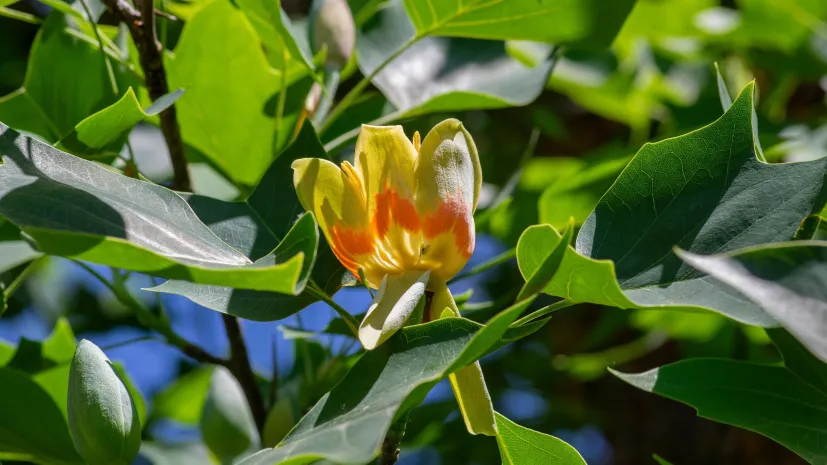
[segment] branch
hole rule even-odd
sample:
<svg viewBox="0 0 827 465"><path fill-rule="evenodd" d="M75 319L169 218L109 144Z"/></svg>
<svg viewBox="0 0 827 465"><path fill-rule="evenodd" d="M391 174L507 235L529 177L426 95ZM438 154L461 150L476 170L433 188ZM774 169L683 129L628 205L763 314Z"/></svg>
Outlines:
<svg viewBox="0 0 827 465"><path fill-rule="evenodd" d="M410 411L405 413L393 423L386 434L381 447L381 453L379 461L380 465L392 465L396 463L398 459L400 451L399 447L404 436L408 421L410 417Z"/></svg>
<svg viewBox="0 0 827 465"><path fill-rule="evenodd" d="M228 368L238 380L242 387L259 431L262 432L266 419L266 410L263 398L249 361L247 350L243 338L240 326L237 319L231 315L221 314L230 344L230 358Z"/></svg>
<svg viewBox="0 0 827 465"><path fill-rule="evenodd" d="M156 35L154 0L142 0L140 13L125 0L103 0L103 2L112 13L127 25L134 42L139 52L140 64L145 76L145 84L153 101L168 93L169 89L166 72L163 66L163 49ZM174 174L173 189L189 191L191 187L180 130L177 120L176 109L174 103L160 113L160 119L161 129L168 147Z"/></svg>

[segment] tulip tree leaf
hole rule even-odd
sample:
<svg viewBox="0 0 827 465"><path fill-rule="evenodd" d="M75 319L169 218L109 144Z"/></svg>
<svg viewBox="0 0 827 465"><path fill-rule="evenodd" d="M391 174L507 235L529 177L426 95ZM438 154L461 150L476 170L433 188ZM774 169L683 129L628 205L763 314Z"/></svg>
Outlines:
<svg viewBox="0 0 827 465"><path fill-rule="evenodd" d="M759 306L801 341L812 353L823 361L827 362L827 276L827 243L811 241L794 242L764 245L719 255L704 256L680 251L679 255L686 263L712 276L722 283L738 291Z"/></svg>
<svg viewBox="0 0 827 465"><path fill-rule="evenodd" d="M172 384L154 397L152 402L153 406L151 417L171 419L183 424L194 425L198 424L210 384L213 366L201 366L175 380Z"/></svg>
<svg viewBox="0 0 827 465"><path fill-rule="evenodd" d="M498 432L497 441L500 451L501 458L504 465L531 465L540 463L566 465L586 465L586 463L577 451L563 440L520 426L497 412L496 419Z"/></svg>
<svg viewBox="0 0 827 465"><path fill-rule="evenodd" d="M0 153L3 163L0 167L0 213L24 232L42 252L74 258L169 278L190 280L201 283L288 293L293 293L302 269L303 254L285 257L271 254L253 263L245 256L222 241L200 221L186 202L174 192L160 186L123 176L98 165L62 152L50 146L23 136L0 124Z"/></svg>
<svg viewBox="0 0 827 465"><path fill-rule="evenodd" d="M784 364L789 370L823 393L827 394L827 365L818 359L810 352L792 335L786 330L782 328L774 328L765 330L782 357Z"/></svg>
<svg viewBox="0 0 827 465"><path fill-rule="evenodd" d="M396 413L402 408L415 406L440 379L478 359L493 347L507 331L508 327L533 299L528 299L502 312L484 326L463 318L447 318L404 328L375 350L369 351L355 364L338 385L322 398L275 449L264 450L242 461L242 465L271 465L288 460L292 463L308 463L322 458L339 463L366 463L374 458Z"/></svg>
<svg viewBox="0 0 827 465"><path fill-rule="evenodd" d="M532 68L525 66L506 53L504 42L438 37L426 37L419 40L395 59L373 78L373 82L397 109L407 115L444 111L455 111L483 108L495 108L524 105L534 100L543 89L551 69L551 60L546 60ZM364 75L371 75L381 63L415 37L415 30L399 1L391 1L365 26L357 37L357 46L360 69Z"/></svg>
<svg viewBox="0 0 827 465"><path fill-rule="evenodd" d="M75 450L69 431L68 425L60 410L52 399L36 382L24 374L13 369L2 367L0 371L0 385L4 391L0 399L0 409L3 413L0 417L0 459L20 460L69 465L74 464L80 465L84 463Z"/></svg>
<svg viewBox="0 0 827 465"><path fill-rule="evenodd" d="M294 143L274 161L253 193L243 202L225 202L202 196L192 195L184 197L198 216L221 239L254 260L266 254L280 243L280 238L287 240L294 219L303 211L293 187L291 163L296 159L304 157L327 158L311 124L304 124ZM237 289L229 287L199 285L184 281L171 280L148 290L185 296L194 302L213 310L257 321L272 321L282 319L293 314L317 300L306 293L294 296L271 292ZM322 235L317 233L314 226L314 233L319 242L318 247L307 247L301 277L307 279L306 271L311 270L310 279L328 294L333 294L340 288L345 270L333 254ZM312 222L309 215L298 222ZM293 234L294 238L302 240L306 236Z"/></svg>
<svg viewBox="0 0 827 465"><path fill-rule="evenodd" d="M695 408L701 417L747 429L769 437L793 451L812 464L824 463L827 458L827 432L823 429L827 421L827 393L819 390L783 366L763 365L740 361L720 359L688 359L638 374L626 374L609 370L624 381L643 390L687 404Z"/></svg>
<svg viewBox="0 0 827 465"><path fill-rule="evenodd" d="M280 1L240 0L236 2L245 14L264 44L268 57L275 68L282 69L284 65L284 58L283 51L287 51L292 59L300 64L309 72L314 71L313 55L308 42L299 31L296 31L288 16L280 6Z"/></svg>
<svg viewBox="0 0 827 465"><path fill-rule="evenodd" d="M254 419L243 390L240 384L227 368L219 366L212 370L210 384L203 408L199 424L204 443L222 463L231 463L236 457L253 448L258 448L259 438Z"/></svg>
<svg viewBox="0 0 827 465"><path fill-rule="evenodd" d="M142 108L131 86L124 95L116 102L110 106L84 119L75 126L78 140L93 148L101 148L122 137L135 125L146 118L156 115L170 106L183 94L182 88L161 97L145 109Z"/></svg>
<svg viewBox="0 0 827 465"><path fill-rule="evenodd" d="M85 118L116 101L102 56L95 39L72 29L67 24L67 18L61 13L56 12L49 16L40 30L31 49L25 81L20 89L0 98L0 120L16 129L33 133L53 143L72 134L76 125ZM139 78L114 57L110 57L118 84L124 88L139 84Z"/></svg>
<svg viewBox="0 0 827 465"><path fill-rule="evenodd" d="M777 326L776 320L747 298L683 263L671 250L675 245L696 253L718 253L752 245L792 239L803 219L824 206L824 177L827 170L827 158L811 162L770 165L756 159L753 144L751 119L753 87L750 83L721 118L710 125L683 136L644 146L624 170L585 222L577 237L576 251L570 250L545 292L579 302L590 302L623 308L671 308L715 310L741 322L762 326ZM525 231L518 244L518 262L524 276L530 276L544 255L559 242L559 235L549 226L536 226Z"/></svg>
<svg viewBox="0 0 827 465"><path fill-rule="evenodd" d="M171 88L186 88L186 93L175 103L183 140L198 150L233 181L245 186L255 186L273 159L277 104L281 79L278 72L270 67L260 45L259 38L246 16L230 2L216 0L208 3L197 11L184 28L174 54L168 57L166 62ZM291 135L311 83L310 79L303 79L292 85L285 105L283 127L278 128L278 147L282 147Z"/></svg>
<svg viewBox="0 0 827 465"><path fill-rule="evenodd" d="M609 47L635 4L635 0L619 0L608 2L590 0L405 0L405 5L419 35L435 35L489 39L511 39L537 41L563 45L595 47Z"/></svg>

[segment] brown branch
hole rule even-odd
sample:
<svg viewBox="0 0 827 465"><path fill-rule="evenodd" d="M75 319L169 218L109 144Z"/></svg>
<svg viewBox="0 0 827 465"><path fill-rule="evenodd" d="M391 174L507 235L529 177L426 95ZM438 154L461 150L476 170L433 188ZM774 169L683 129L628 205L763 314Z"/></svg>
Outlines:
<svg viewBox="0 0 827 465"><path fill-rule="evenodd" d="M154 0L142 0L141 5L141 13L125 0L103 0L103 2L112 13L127 25L139 53L140 64L145 76L145 84L153 101L168 93L169 89L166 72L163 65L163 50L156 34ZM160 119L161 129L168 147L174 173L173 188L178 190L189 191L191 187L178 120L174 103L160 113Z"/></svg>
<svg viewBox="0 0 827 465"><path fill-rule="evenodd" d="M398 459L400 451L400 447L410 416L410 410L398 418L390 427L386 434L381 447L379 462L380 465L392 465L396 463Z"/></svg>
<svg viewBox="0 0 827 465"><path fill-rule="evenodd" d="M262 432L266 419L266 410L263 397L250 364L246 347L243 338L240 326L236 318L226 314L222 314L222 317L230 344L230 357L228 368L238 380L242 387L259 431Z"/></svg>

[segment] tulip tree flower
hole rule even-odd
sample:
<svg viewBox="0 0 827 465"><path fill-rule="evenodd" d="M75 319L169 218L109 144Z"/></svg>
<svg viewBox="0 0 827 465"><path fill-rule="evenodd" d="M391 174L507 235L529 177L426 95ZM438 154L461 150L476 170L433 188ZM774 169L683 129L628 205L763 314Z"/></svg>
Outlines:
<svg viewBox="0 0 827 465"><path fill-rule="evenodd" d="M427 290L433 292L428 320L460 315L446 283L464 267L474 250L475 234L473 215L479 197L482 175L476 148L471 136L458 119L448 119L438 124L421 140L418 132L409 141L401 126L362 126L356 143L354 163L343 162L341 168L327 160L308 158L293 161L294 182L299 199L305 209L312 211L338 260L356 276L362 275L367 286L378 290L359 329L359 340L367 350L374 349L406 324L415 313ZM470 432L494 435L496 431L490 400L478 362L452 375L451 382Z"/></svg>

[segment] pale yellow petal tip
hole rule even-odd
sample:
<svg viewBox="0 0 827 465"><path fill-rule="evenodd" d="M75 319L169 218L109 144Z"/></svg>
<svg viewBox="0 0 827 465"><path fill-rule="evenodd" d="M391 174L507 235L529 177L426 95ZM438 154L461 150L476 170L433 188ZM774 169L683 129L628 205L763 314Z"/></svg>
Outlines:
<svg viewBox="0 0 827 465"><path fill-rule="evenodd" d="M300 170L306 168L306 166L314 159L310 158L300 158L302 159L297 159L292 162L291 165L291 169L296 170Z"/></svg>

